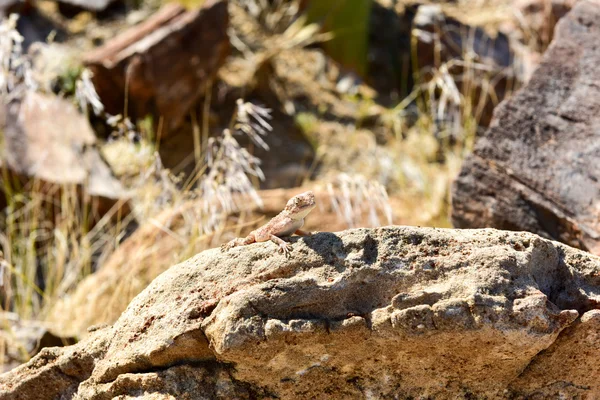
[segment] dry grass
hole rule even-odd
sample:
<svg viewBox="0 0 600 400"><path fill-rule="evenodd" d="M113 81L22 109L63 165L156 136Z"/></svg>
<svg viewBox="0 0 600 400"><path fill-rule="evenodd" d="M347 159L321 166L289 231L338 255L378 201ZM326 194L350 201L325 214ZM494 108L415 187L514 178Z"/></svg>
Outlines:
<svg viewBox="0 0 600 400"><path fill-rule="evenodd" d="M4 174L2 187L9 201L0 218L0 265L5 310L13 310L23 318L45 319L57 302L67 302L71 290L96 269L106 267L98 275L107 285L100 290L90 279L81 287L103 305L83 312L93 312L80 325L100 320L111 320L123 310L131 298L167 267L219 242L223 233L238 233L255 222L244 211L244 204L261 205L261 199L256 189L264 176L258 159L235 138L246 134L254 145L269 150L264 137L275 134L269 121L270 110L239 99L230 124L220 135L208 138L209 112L194 119L196 169L187 179L174 175L163 166L157 152L156 133L144 127L144 121L132 122L125 117L106 114L85 70L76 84L76 99L82 110L103 117L114 130L114 139L103 147L103 154L118 176L134 192L132 217L142 226L128 241L121 243L129 221L118 218L116 209L94 224L90 201L73 186L50 192L34 179L25 188L15 184ZM489 66L466 56L440 65L417 77L413 93L390 108L380 107L361 83L345 91L338 90L342 71L331 79L314 80L295 70L294 83L314 93L312 109L292 98L285 85L289 76L276 76L277 68L270 69L271 87L287 113L294 116L316 150L315 174L328 190L332 206L349 227L398 223L419 225L448 226L450 185L478 133L483 101L495 98L492 79L503 71L490 71ZM298 62L307 62L318 50L304 48L331 37L296 19L297 2L257 1L233 2L231 41L237 53L234 57L248 75L257 74L266 63L284 65L289 54L299 54ZM18 96L19 91L36 89L21 51L12 26L4 28L11 41L5 41L0 28L0 93ZM347 110L345 123L324 118L321 109ZM233 228L229 215L236 212L241 215ZM388 195L400 206L391 210ZM450 73L456 65L462 69L460 75ZM483 93L478 102L474 101L474 92ZM207 98L204 110L211 108Z"/></svg>

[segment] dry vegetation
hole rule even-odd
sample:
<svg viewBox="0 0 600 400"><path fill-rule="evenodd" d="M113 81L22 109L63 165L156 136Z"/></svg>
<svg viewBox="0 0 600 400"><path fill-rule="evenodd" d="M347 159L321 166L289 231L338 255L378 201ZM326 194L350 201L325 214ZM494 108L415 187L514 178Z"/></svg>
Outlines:
<svg viewBox="0 0 600 400"><path fill-rule="evenodd" d="M263 204L258 188L264 177L260 159L253 154L252 148L269 149L264 136L281 134L272 130L271 109L240 99L234 106L229 125L216 135L211 127L211 98L207 95L191 118L194 136L193 173L176 176L164 167L158 154L160 129L156 132L151 121L130 121L125 115L106 114L86 70L76 69L73 88L63 92L86 113L102 119L113 131L110 139L102 145L102 154L131 193L133 213L123 218L116 208L95 222L89 199L74 186L48 192L42 182L30 180L24 188L10 178L4 167L2 185L8 201L0 216L0 263L2 271L2 307L26 319L48 319L54 306L64 300L84 278L107 263L122 264L123 274L106 280L113 286L95 309L107 315L91 319L95 321L111 320L147 283L168 266L263 222L254 211ZM315 149L316 159L309 174L300 178L298 184L322 187L323 198L345 227L398 223L449 227L449 187L477 134L484 101L498 101L490 83L499 73L470 56L436 64L430 69L416 71L414 89L405 97L383 106L373 89L326 57L317 45L334 37L299 17L298 1L258 1L230 2L231 29L229 33L234 52L218 77L226 84L251 90L265 84ZM0 25L0 93L4 96L18 96L25 90L49 91L49 83L39 79L28 55L24 54L12 18ZM507 2L458 2L443 7L445 12L471 24L484 25L491 31L514 17ZM92 17L86 13L69 22L78 43L100 22L90 22L89 29L76 24ZM131 232L134 221L139 228L132 244L123 241ZM141 7L144 13L157 8L158 2ZM458 77L449 72L457 66L463 71ZM52 7L44 3L41 8L54 15ZM515 78L509 90L519 85L519 78ZM118 253L121 246L129 246L124 253ZM472 97L480 90L479 103ZM398 10L405 4L393 2Z"/></svg>

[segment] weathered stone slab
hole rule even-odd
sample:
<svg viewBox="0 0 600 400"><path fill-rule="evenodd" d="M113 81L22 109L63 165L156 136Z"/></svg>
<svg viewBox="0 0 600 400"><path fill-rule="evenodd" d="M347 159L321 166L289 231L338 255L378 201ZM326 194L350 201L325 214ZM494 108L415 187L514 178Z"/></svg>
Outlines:
<svg viewBox="0 0 600 400"><path fill-rule="evenodd" d="M503 229L528 231L600 254L600 48L597 41L600 36L600 2L582 1L558 24L554 41L545 55L539 68L527 86L497 109L491 127L476 144L473 154L466 160L453 188L452 217L454 226L464 228L492 227Z"/></svg>

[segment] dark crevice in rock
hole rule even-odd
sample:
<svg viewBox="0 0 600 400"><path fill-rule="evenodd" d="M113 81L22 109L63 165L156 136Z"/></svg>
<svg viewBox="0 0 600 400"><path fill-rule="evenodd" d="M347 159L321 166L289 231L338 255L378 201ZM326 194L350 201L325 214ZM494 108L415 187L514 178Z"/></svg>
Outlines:
<svg viewBox="0 0 600 400"><path fill-rule="evenodd" d="M84 385L77 395L90 400L108 400L116 397L136 394L140 392L160 393L169 396L177 396L184 393L192 398L200 395L207 398L235 398L262 399L274 397L265 390L234 378L235 365L229 363L216 361L199 361L191 359L181 359L167 366L153 367L138 371L125 373L118 376L112 381L107 383L99 390L88 390Z"/></svg>

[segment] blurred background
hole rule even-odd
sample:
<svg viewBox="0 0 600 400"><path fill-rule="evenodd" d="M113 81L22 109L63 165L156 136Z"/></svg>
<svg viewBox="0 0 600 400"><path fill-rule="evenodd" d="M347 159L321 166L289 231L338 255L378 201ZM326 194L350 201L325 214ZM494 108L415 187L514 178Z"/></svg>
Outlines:
<svg viewBox="0 0 600 400"><path fill-rule="evenodd" d="M5 371L25 361L45 346L71 343L86 335L90 327L113 323L130 301L161 272L203 250L244 235L279 212L291 196L309 189L316 192L318 206L307 219L307 230L336 231L348 228L396 224L450 227L450 187L473 144L490 123L494 108L526 82L552 39L555 22L573 6L568 0L466 0L442 1L345 0L0 0L0 240L1 364Z"/></svg>

